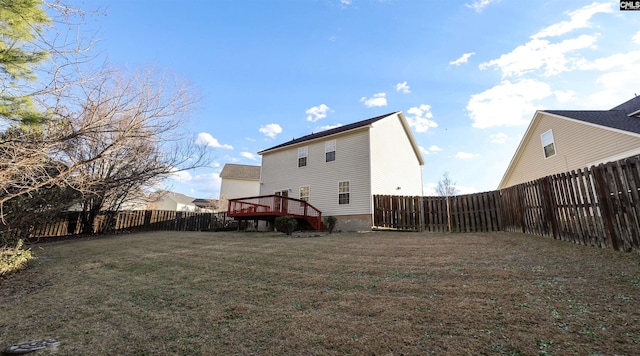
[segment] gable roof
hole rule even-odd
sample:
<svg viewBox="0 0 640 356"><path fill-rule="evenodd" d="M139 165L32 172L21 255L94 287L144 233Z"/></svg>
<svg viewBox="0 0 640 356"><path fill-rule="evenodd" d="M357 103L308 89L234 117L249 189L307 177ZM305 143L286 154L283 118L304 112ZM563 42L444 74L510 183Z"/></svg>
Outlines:
<svg viewBox="0 0 640 356"><path fill-rule="evenodd" d="M274 150L304 142L341 133L360 128L365 127L373 123L398 112L394 112L386 114L346 125L335 128L323 131L317 133L313 133L281 144L258 152L259 155Z"/></svg>
<svg viewBox="0 0 640 356"><path fill-rule="evenodd" d="M585 111L563 110L546 110L542 112L556 115L610 128L640 134L640 117L634 115L640 114L640 97L636 97L609 110L591 110Z"/></svg>
<svg viewBox="0 0 640 356"><path fill-rule="evenodd" d="M525 143L530 139L532 128L535 127L544 114L549 114L559 118L580 122L585 124L598 126L605 129L614 130L633 135L640 135L640 96L635 97L609 110L541 110L536 112L527 129L502 178L498 186L500 188L505 182L514 168L521 152L524 148Z"/></svg>
<svg viewBox="0 0 640 356"><path fill-rule="evenodd" d="M237 164L233 164L227 163L223 168L219 176L224 179L254 180L259 182L260 176L260 166L245 165Z"/></svg>
<svg viewBox="0 0 640 356"><path fill-rule="evenodd" d="M326 137L328 137L342 133L367 127L378 121L393 115L397 114L399 118L420 165L424 165L424 161L418 145L413 135L409 125L401 110L383 115L345 125L335 128L304 136L258 152L259 155L283 148L293 145Z"/></svg>

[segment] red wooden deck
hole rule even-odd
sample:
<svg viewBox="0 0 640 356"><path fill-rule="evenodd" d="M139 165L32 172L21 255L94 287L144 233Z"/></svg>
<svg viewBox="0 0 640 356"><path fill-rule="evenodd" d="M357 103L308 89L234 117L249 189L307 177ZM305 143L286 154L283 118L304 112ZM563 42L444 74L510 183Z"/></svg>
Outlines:
<svg viewBox="0 0 640 356"><path fill-rule="evenodd" d="M237 219L264 219L271 220L278 216L290 216L307 221L315 230L322 230L322 212L307 202L302 200L275 195L267 195L261 196L233 199L229 200L227 215Z"/></svg>

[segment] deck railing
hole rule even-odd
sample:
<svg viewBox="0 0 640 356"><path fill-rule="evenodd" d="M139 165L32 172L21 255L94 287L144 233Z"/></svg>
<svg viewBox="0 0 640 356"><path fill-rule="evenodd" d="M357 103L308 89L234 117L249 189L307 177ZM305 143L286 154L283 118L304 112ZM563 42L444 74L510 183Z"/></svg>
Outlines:
<svg viewBox="0 0 640 356"><path fill-rule="evenodd" d="M280 216L292 216L296 218L303 219L310 223L314 229L318 230L322 229L322 215L321 211L314 207L314 206L303 200L276 195L265 195L252 197L233 199L230 198L227 213L229 217L238 218L248 218L265 219Z"/></svg>

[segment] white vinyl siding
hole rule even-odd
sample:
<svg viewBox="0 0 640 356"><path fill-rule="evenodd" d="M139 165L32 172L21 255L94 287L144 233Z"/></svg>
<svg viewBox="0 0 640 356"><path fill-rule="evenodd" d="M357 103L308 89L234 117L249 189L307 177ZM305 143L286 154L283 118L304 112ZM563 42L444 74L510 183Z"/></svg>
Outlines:
<svg viewBox="0 0 640 356"><path fill-rule="evenodd" d="M223 178L221 184L220 197L224 199L231 199L256 196L260 194L260 185L259 181L253 180L242 180Z"/></svg>
<svg viewBox="0 0 640 356"><path fill-rule="evenodd" d="M608 162L625 152L633 152L640 147L640 137L631 133L627 134L599 127L568 119L559 118L552 115L542 114L542 116L534 126L530 127L528 137L523 143L518 156L514 158L511 169L499 188L503 188L530 181L553 174L568 172L572 170L582 169L591 165ZM549 130L553 129L554 146L557 151L555 155L548 158L541 154L542 146L540 135Z"/></svg>
<svg viewBox="0 0 640 356"><path fill-rule="evenodd" d="M340 151L339 157L330 164L325 164L326 156L325 138L306 142L302 145L292 146L262 154L262 183L259 194L269 194L278 189L285 187L292 189L298 189L302 186L313 186L313 192L310 196L309 203L321 210L324 216L371 214L372 208L370 182L371 182L369 129L365 127L360 129L340 134L332 137ZM350 202L347 206L338 204L337 193L338 182L350 181ZM304 146L308 147L307 167L300 169L296 165L292 166L290 162L295 161L298 156L298 148Z"/></svg>
<svg viewBox="0 0 640 356"><path fill-rule="evenodd" d="M422 169L412 145L408 138L407 133L398 115L396 114L375 122L371 131L372 173L372 194L419 196L423 194L422 179Z"/></svg>

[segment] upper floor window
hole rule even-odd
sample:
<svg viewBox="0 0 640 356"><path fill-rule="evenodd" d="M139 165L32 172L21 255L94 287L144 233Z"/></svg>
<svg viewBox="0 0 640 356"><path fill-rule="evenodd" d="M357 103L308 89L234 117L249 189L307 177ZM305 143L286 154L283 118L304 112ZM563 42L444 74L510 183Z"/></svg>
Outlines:
<svg viewBox="0 0 640 356"><path fill-rule="evenodd" d="M307 166L308 148L307 146L303 147L298 148L298 167L302 167Z"/></svg>
<svg viewBox="0 0 640 356"><path fill-rule="evenodd" d="M339 203L340 205L345 204L349 204L350 202L350 183L349 181L345 181L343 182L339 182Z"/></svg>
<svg viewBox="0 0 640 356"><path fill-rule="evenodd" d="M309 193L310 191L309 186L302 186L304 187L300 187L300 200L307 201L309 200Z"/></svg>
<svg viewBox="0 0 640 356"><path fill-rule="evenodd" d="M556 154L555 146L554 141L552 130L550 130L545 132L541 135L541 139L545 158L548 158Z"/></svg>
<svg viewBox="0 0 640 356"><path fill-rule="evenodd" d="M336 142L335 140L325 141L325 154L326 162L328 162L335 161L336 157Z"/></svg>

